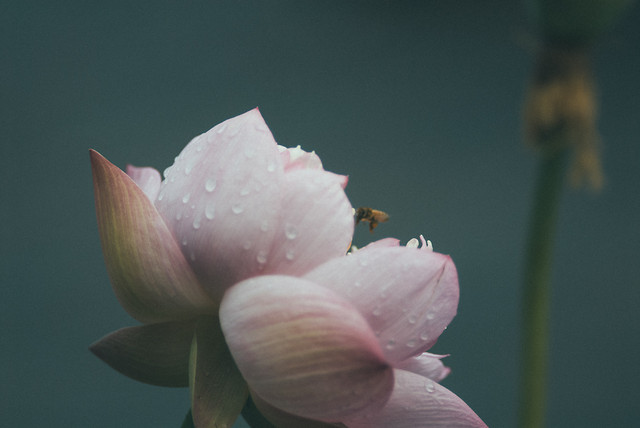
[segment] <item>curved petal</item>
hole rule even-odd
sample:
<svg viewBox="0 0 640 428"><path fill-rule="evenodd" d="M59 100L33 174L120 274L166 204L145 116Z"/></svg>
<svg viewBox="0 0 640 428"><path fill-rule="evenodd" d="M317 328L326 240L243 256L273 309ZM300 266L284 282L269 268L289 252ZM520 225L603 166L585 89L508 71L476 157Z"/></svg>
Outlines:
<svg viewBox="0 0 640 428"><path fill-rule="evenodd" d="M254 392L252 392L251 397L253 403L263 418L266 418L274 427L281 428L327 428L344 427L344 425L337 423L330 423L313 420L290 414L272 406L261 398ZM264 422L260 425L251 423L251 421L247 420L251 426L258 427L256 426L264 427ZM245 410L243 410L243 418L245 415Z"/></svg>
<svg viewBox="0 0 640 428"><path fill-rule="evenodd" d="M152 203L156 198L159 192L162 180L160 174L156 169L149 167L136 167L132 165L126 165L126 172L133 180L144 192Z"/></svg>
<svg viewBox="0 0 640 428"><path fill-rule="evenodd" d="M253 391L270 404L290 414L331 422L384 405L393 384L393 371L386 363L376 339L366 322L351 304L326 288L298 278L274 275L257 277L241 282L227 291L221 304L220 315L222 330L237 365Z"/></svg>
<svg viewBox="0 0 640 428"><path fill-rule="evenodd" d="M192 405L192 417L196 427L204 428L230 427L238 417L248 397L248 388L236 366L225 343L217 317L201 317L198 321L193 339L189 361L189 382Z"/></svg>
<svg viewBox="0 0 640 428"><path fill-rule="evenodd" d="M344 422L350 428L404 428L487 427L484 423L463 400L441 385L419 375L401 370L395 370L395 383L393 392L387 404L377 412L372 412L364 417L355 418Z"/></svg>
<svg viewBox="0 0 640 428"><path fill-rule="evenodd" d="M321 170L323 169L321 161L315 152L316 151L308 152L301 149L299 145L294 148L287 148L282 146L278 146L280 153L280 155L283 161L285 171L290 171L298 169L312 169Z"/></svg>
<svg viewBox="0 0 640 428"><path fill-rule="evenodd" d="M171 322L129 327L118 330L102 338L90 346L90 351L110 366L121 373L131 378L142 382L160 386L185 387L189 385L188 369L189 365L189 356L195 323L190 322Z"/></svg>
<svg viewBox="0 0 640 428"><path fill-rule="evenodd" d="M429 349L456 314L459 295L457 275L455 267L449 256L413 248L399 247L375 247L357 251L349 256L331 260L308 273L305 278L331 289L349 300L367 320L377 336L388 361L394 364Z"/></svg>
<svg viewBox="0 0 640 428"><path fill-rule="evenodd" d="M437 355L426 352L417 356L409 358L395 365L396 368L415 373L428 378L436 382L439 382L447 376L451 371L451 369L447 367L440 360L448 355Z"/></svg>
<svg viewBox="0 0 640 428"><path fill-rule="evenodd" d="M165 171L165 178L156 202L156 206L172 229L186 257L196 272L201 277L210 295L216 300L220 299L226 288L238 281L259 273L264 268L265 256L271 248L282 197L282 182L284 174L276 143L258 110L255 109L240 116L227 120L190 142L176 159L174 164Z"/></svg>
<svg viewBox="0 0 640 428"><path fill-rule="evenodd" d="M353 234L354 225L351 206L341 186L342 177L326 171L305 169L290 172L285 175L285 192L282 204L281 220L277 226L272 249L267 258L263 273L283 274L299 276L330 259L344 255L349 247Z"/></svg>
<svg viewBox="0 0 640 428"><path fill-rule="evenodd" d="M130 177L92 149L90 153L93 174L95 199L98 225L107 269L116 295L123 307L135 318L142 322L154 322L193 317L195 313L212 309L215 305L207 296L187 262L174 238L161 217L145 194Z"/></svg>

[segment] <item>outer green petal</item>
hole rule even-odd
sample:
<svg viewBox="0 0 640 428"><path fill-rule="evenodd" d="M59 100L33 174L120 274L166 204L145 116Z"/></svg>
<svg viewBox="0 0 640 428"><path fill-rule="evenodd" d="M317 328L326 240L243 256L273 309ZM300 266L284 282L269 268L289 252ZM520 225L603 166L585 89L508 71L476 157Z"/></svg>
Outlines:
<svg viewBox="0 0 640 428"><path fill-rule="evenodd" d="M183 255L176 241L152 203L130 177L95 151L90 150L97 217L105 260L115 293L121 304L134 318L146 323L193 317L196 313L215 309L215 305L206 295Z"/></svg>
<svg viewBox="0 0 640 428"><path fill-rule="evenodd" d="M195 322L169 322L163 323L123 328L104 337L90 346L91 351L110 366L124 375L139 381L159 386L184 387L189 386L188 369L189 355Z"/></svg>
<svg viewBox="0 0 640 428"><path fill-rule="evenodd" d="M189 380L191 392L192 410L193 421L196 428L216 428L231 427L240 413L248 397L248 388L236 366L223 337L217 317L200 317L192 343L189 368Z"/></svg>

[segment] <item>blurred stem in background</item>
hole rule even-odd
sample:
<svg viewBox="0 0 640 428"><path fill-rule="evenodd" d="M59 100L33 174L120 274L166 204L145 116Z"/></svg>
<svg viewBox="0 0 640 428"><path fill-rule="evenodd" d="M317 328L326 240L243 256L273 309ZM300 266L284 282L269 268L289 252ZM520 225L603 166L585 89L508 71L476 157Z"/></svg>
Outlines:
<svg viewBox="0 0 640 428"><path fill-rule="evenodd" d="M539 152L540 156L530 227L526 245L523 299L523 334L521 368L521 390L519 414L520 426L528 428L544 427L545 422L549 340L552 255L558 208L570 158L570 179L575 186L585 185L596 190L602 188L603 178L598 147L599 139L596 128L596 100L589 59L590 50L596 40L614 21L632 0L527 0L526 5L531 19L541 41L536 64L524 107L524 128L526 141Z"/></svg>

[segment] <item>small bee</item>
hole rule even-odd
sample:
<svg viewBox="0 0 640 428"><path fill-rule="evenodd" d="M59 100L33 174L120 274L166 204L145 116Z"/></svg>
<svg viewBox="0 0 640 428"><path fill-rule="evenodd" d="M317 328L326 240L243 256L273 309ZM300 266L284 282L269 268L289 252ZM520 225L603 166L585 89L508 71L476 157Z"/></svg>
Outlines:
<svg viewBox="0 0 640 428"><path fill-rule="evenodd" d="M356 225L361 221L369 222L369 229L371 233L379 223L385 222L389 219L389 215L383 211L377 210L367 207L360 207L356 210L354 210L355 219Z"/></svg>

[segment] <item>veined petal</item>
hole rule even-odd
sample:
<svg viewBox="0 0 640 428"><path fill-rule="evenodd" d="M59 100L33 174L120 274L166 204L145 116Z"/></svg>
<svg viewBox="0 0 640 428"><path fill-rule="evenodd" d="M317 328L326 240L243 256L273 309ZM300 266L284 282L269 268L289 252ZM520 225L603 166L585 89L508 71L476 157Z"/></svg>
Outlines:
<svg viewBox="0 0 640 428"><path fill-rule="evenodd" d="M484 423L463 400L447 389L434 381L416 374L400 370L395 370L395 385L391 397L384 407L377 412L372 412L364 417L354 418L344 422L350 428L416 428L487 427Z"/></svg>
<svg viewBox="0 0 640 428"><path fill-rule="evenodd" d="M429 349L456 314L459 294L456 270L450 257L438 253L403 247L376 247L357 251L346 257L333 259L306 274L305 278L331 289L351 302L367 320L378 338L388 361L394 364Z"/></svg>
<svg viewBox="0 0 640 428"><path fill-rule="evenodd" d="M123 307L135 318L142 322L153 322L192 317L198 312L210 310L215 306L205 293L163 220L145 194L130 177L95 151L90 150L97 217L106 265L116 295Z"/></svg>
<svg viewBox="0 0 640 428"><path fill-rule="evenodd" d="M241 280L259 273L264 268L265 258L271 249L282 198L282 183L284 174L276 143L258 110L254 110L221 123L206 133L192 140L177 157L174 164L165 171L165 178L156 202L156 206L172 229L183 252L213 298L219 300L227 287Z"/></svg>
<svg viewBox="0 0 640 428"><path fill-rule="evenodd" d="M412 372L428 378L436 382L439 382L447 376L451 371L451 369L447 367L440 360L448 355L438 355L426 352L425 352L417 356L409 358L401 362L396 364L395 368Z"/></svg>
<svg viewBox="0 0 640 428"><path fill-rule="evenodd" d="M392 369L387 365L374 335L364 319L352 305L328 289L299 278L273 275L256 277L237 284L227 291L221 304L220 315L222 330L237 365L253 391L270 404L286 412L307 418L331 422L384 405L393 384Z"/></svg>
<svg viewBox="0 0 640 428"><path fill-rule="evenodd" d="M149 167L136 167L132 165L126 165L126 172L132 179L145 193L151 202L155 200L159 192L162 180L160 174L156 169Z"/></svg>
<svg viewBox="0 0 640 428"><path fill-rule="evenodd" d="M340 423L330 423L313 420L290 414L279 409L271 405L262 399L252 391L251 397L255 406L260 412L262 416L268 420L274 427L281 428L329 428L344 427L344 425ZM251 424L251 421L247 420L251 426L263 426Z"/></svg>
<svg viewBox="0 0 640 428"><path fill-rule="evenodd" d="M264 274L274 273L299 276L331 258L343 256L348 250L353 234L354 225L351 206L341 185L342 176L321 170L300 169L285 174L285 192L282 204L281 220L277 226L272 248L265 265Z"/></svg>
<svg viewBox="0 0 640 428"><path fill-rule="evenodd" d="M217 317L199 317L191 348L189 363L189 384L191 392L192 410L192 415L195 426L201 428L231 427L239 415L248 396L248 388L236 366L224 340Z"/></svg>
<svg viewBox="0 0 640 428"><path fill-rule="evenodd" d="M131 378L142 382L160 386L185 387L189 385L188 371L189 361L189 356L195 323L191 321L185 322L171 322L129 327L118 330L104 337L90 346L90 350L98 357L114 369Z"/></svg>

